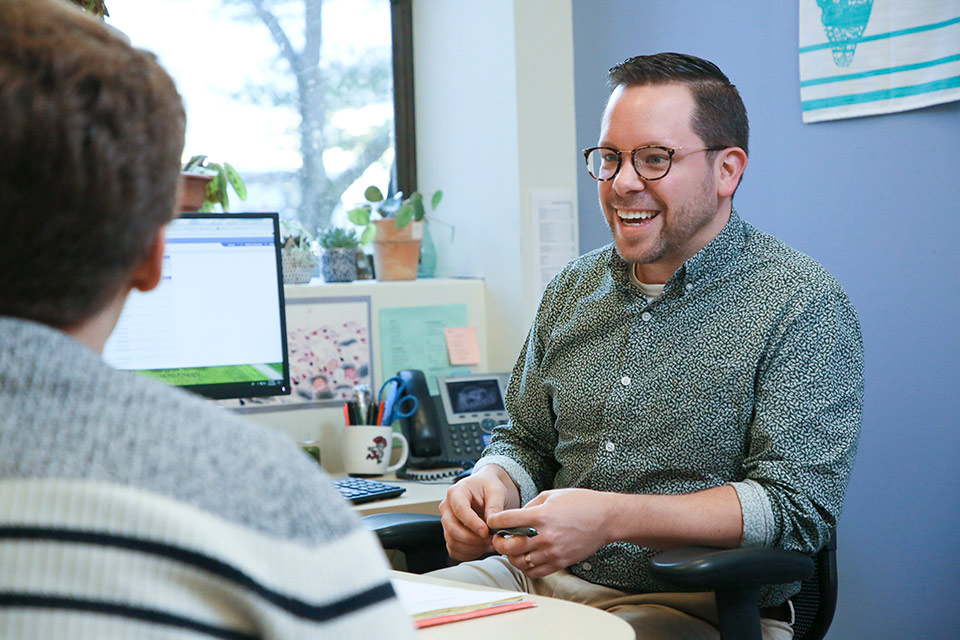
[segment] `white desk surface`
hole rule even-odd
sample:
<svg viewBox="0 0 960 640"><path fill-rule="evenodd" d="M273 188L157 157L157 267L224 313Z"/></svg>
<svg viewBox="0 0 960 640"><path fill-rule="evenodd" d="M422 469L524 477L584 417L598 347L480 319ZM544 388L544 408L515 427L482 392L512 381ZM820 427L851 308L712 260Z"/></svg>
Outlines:
<svg viewBox="0 0 960 640"><path fill-rule="evenodd" d="M548 638L557 640L591 638L607 640L633 640L635 636L633 629L623 620L611 614L586 605L542 596L529 595L525 598L538 602L538 607L519 610L419 629L416 636L421 640L489 640L493 638L510 638L527 639ZM462 588L496 591L490 588L395 571L390 576L395 579L445 584Z"/></svg>

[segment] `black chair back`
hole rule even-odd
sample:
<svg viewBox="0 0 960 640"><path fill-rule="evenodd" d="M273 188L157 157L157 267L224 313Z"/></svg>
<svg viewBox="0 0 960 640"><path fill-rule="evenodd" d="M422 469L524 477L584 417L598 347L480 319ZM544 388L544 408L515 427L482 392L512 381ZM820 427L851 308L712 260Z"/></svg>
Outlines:
<svg viewBox="0 0 960 640"><path fill-rule="evenodd" d="M794 640L823 640L835 614L838 589L836 559L836 535L835 531L829 542L815 557L815 570L812 576L801 583L801 591L792 598L795 611Z"/></svg>

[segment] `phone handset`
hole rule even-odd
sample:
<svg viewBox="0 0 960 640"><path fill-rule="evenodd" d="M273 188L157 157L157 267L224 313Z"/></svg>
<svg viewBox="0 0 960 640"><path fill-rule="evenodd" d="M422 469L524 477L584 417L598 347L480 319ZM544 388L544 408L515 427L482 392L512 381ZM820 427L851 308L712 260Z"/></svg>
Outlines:
<svg viewBox="0 0 960 640"><path fill-rule="evenodd" d="M417 411L410 417L401 419L401 427L409 442L411 458L432 458L440 456L442 450L441 445L441 435L439 429L439 422L433 413L433 401L430 395L426 379L421 370L401 370L396 374L406 383L406 392L416 397L419 404Z"/></svg>

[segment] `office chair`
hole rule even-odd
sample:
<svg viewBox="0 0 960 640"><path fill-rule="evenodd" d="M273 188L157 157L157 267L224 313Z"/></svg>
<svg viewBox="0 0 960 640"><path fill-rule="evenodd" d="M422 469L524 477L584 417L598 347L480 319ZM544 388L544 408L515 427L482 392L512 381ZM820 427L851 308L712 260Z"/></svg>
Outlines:
<svg viewBox="0 0 960 640"><path fill-rule="evenodd" d="M797 552L775 549L720 549L704 547L687 547L665 551L652 558L650 563L652 574L665 583L691 591L714 591L717 596L719 627L722 640L761 640L757 595L761 585L801 581L801 591L792 597L795 613L794 640L822 640L833 619L837 597L836 534L814 557ZM364 524L376 533L383 548L402 551L407 559L407 569L413 573L422 573L448 566L453 562L446 554L440 517L435 515L404 513L385 513L363 517Z"/></svg>
<svg viewBox="0 0 960 640"><path fill-rule="evenodd" d="M705 547L686 547L663 552L650 559L651 574L666 584L694 591L712 591L716 593L721 640L761 640L758 594L761 585L801 581L801 591L791 598L795 609L794 640L822 640L833 619L837 597L836 534L815 556L778 549L720 549Z"/></svg>
<svg viewBox="0 0 960 640"><path fill-rule="evenodd" d="M378 536L381 546L386 550L396 550L402 552L406 560L406 567L409 572L419 574L449 566L453 563L446 552L440 516L414 513L381 513L362 517L362 522Z"/></svg>

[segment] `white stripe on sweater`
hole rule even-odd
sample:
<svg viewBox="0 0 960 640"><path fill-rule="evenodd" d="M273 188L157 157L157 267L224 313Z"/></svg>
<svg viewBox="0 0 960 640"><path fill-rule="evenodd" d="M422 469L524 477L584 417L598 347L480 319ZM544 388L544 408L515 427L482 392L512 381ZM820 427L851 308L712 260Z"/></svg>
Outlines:
<svg viewBox="0 0 960 640"><path fill-rule="evenodd" d="M45 480L0 480L0 525L8 537L0 540L0 591L19 594L53 594L162 612L218 627L273 637L301 636L349 623L352 636L382 637L384 620L395 620L399 607L395 599L383 600L382 588L387 565L373 534L361 529L317 547L277 538L241 526L169 498L141 490L98 482ZM167 545L156 552L121 548L115 545L39 540L29 532L24 538L10 538L17 526L108 534L136 541ZM226 575L165 555L178 548L224 563ZM272 594L306 604L306 616L291 614L289 609L268 602ZM254 590L230 578L233 569L254 581ZM370 601L349 597L372 590L377 594ZM328 605L357 609L343 616L338 609L324 609ZM265 598L255 593L257 584L268 590ZM318 614L330 623L309 619ZM10 623L9 612L2 612L5 623ZM79 614L60 613L75 619ZM112 623L130 623L115 618Z"/></svg>

